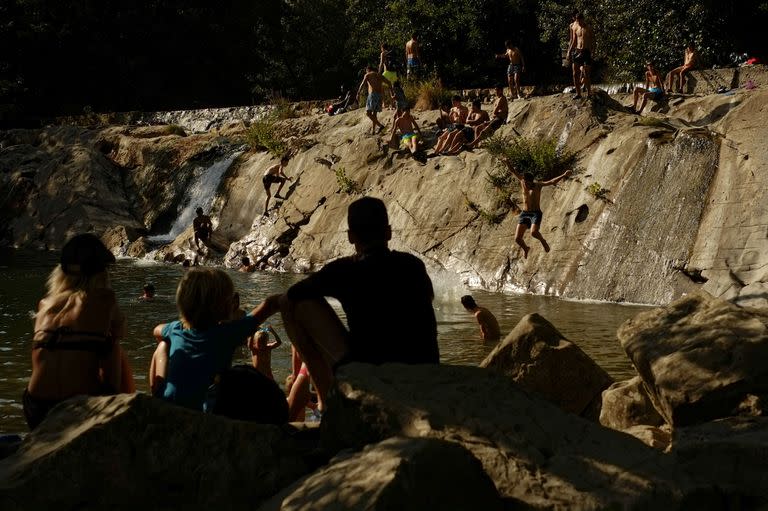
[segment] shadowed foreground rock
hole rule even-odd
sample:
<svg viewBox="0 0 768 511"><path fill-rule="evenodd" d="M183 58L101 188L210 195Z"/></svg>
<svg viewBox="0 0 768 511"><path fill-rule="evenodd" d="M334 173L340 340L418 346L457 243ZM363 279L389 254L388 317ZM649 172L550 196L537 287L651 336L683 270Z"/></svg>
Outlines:
<svg viewBox="0 0 768 511"><path fill-rule="evenodd" d="M619 430L624 430L638 425L657 426L664 424L664 420L654 407L640 377L637 376L629 380L615 383L602 393L602 406L600 416L600 423L604 426Z"/></svg>
<svg viewBox="0 0 768 511"><path fill-rule="evenodd" d="M478 461L470 452L456 444L432 439L401 438L392 438L366 448L360 453L339 455L325 468L300 481L260 507L258 511L312 511L316 510L361 511L388 511L392 510L413 511L442 510L493 511L502 509L502 502L493 484Z"/></svg>
<svg viewBox="0 0 768 511"><path fill-rule="evenodd" d="M747 310L702 292L687 296L667 306L640 314L625 323L618 331L619 340L637 369L656 408L668 423L676 427L701 423L736 414L747 398L764 395L768 392L768 329L759 317Z"/></svg>
<svg viewBox="0 0 768 511"><path fill-rule="evenodd" d="M567 340L554 326L541 316L535 313L524 316L507 336L486 358L479 366L500 372L508 376L523 388L539 395L559 406L564 410L596 421L599 415L599 404L601 393L613 383L612 378L575 344Z"/></svg>
<svg viewBox="0 0 768 511"><path fill-rule="evenodd" d="M648 447L629 435L610 430L565 412L544 400L534 397L507 379L484 369L458 366L421 366L349 364L339 369L336 388L331 394L321 428L323 445L330 448L359 447L393 436L437 438L461 444L479 459L508 505L537 509L671 509L693 505L705 510L712 501L694 502L688 500L690 488L668 457Z"/></svg>
<svg viewBox="0 0 768 511"><path fill-rule="evenodd" d="M229 420L184 409L144 395L120 395L108 397L75 398L58 407L24 442L17 453L0 462L0 509L7 511L27 509L76 509L85 510L108 509L250 509L313 468L307 454L309 450L298 438L289 436L281 427Z"/></svg>

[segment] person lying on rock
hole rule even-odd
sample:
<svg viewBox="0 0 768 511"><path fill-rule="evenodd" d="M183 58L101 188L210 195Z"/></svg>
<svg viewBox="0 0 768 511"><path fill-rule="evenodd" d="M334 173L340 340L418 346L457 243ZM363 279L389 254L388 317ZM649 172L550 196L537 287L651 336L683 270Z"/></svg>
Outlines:
<svg viewBox="0 0 768 511"><path fill-rule="evenodd" d="M206 410L209 405L206 401L209 388L216 378L230 367L235 349L245 344L246 340L255 334L264 320L279 310L279 295L270 296L248 314L240 319L232 320L235 296L233 281L224 271L213 268L191 268L182 276L177 289L176 298L180 320L157 325L152 332L159 344L151 360L149 376L151 394L165 400L191 409Z"/></svg>
<svg viewBox="0 0 768 511"><path fill-rule="evenodd" d="M421 260L412 255L387 248L392 235L385 204L378 198L364 197L350 204L348 211L348 241L355 246L355 255L340 258L325 265L321 270L292 286L281 299L281 311L286 331L307 366L315 384L320 402L324 402L334 377L334 369L347 362L426 364L439 364L436 321L432 303L434 295L431 281ZM347 317L348 331L324 297L338 298ZM401 326L394 335L391 328L393 319Z"/></svg>
<svg viewBox="0 0 768 511"><path fill-rule="evenodd" d="M280 160L280 162L268 168L265 172L262 178L262 182L266 193L265 205L263 215L266 216L268 211L271 194L271 186L274 182L278 184L278 188L275 194L275 198L281 199L285 199L280 193L286 181L292 179L284 174L284 170L290 159L289 155L284 155Z"/></svg>
<svg viewBox="0 0 768 511"><path fill-rule="evenodd" d="M465 309L472 314L478 323L480 330L481 337L483 341L498 341L500 337L500 328L497 319L488 309L479 306L471 295L463 295L460 300Z"/></svg>
<svg viewBox="0 0 768 511"><path fill-rule="evenodd" d="M209 216L204 214L203 208L197 208L196 215L197 215L193 221L194 240L198 249L202 248L199 243L202 241L203 245L207 246L210 241L211 234L213 228L211 220Z"/></svg>
<svg viewBox="0 0 768 511"><path fill-rule="evenodd" d="M503 88L498 85L495 89L497 100L493 108L492 119L481 123L475 127L475 138L467 146L471 149L476 148L481 140L489 136L504 124L506 123L509 111L507 98L503 95Z"/></svg>
<svg viewBox="0 0 768 511"><path fill-rule="evenodd" d="M119 342L125 335L126 320L118 306L115 294L109 283L107 268L116 260L99 238L89 233L73 236L62 248L60 263L54 269L48 278L46 294L39 303L35 316L32 349L32 370L30 380L22 396L23 410L29 429L35 429L55 405L77 395L104 395L136 392L130 366Z"/></svg>
<svg viewBox="0 0 768 511"><path fill-rule="evenodd" d="M543 214L540 207L541 189L546 186L555 185L563 179L571 175L572 171L568 170L561 175L553 179L546 181L535 181L532 173L528 172L521 174L509 161L505 160L504 162L513 174L520 180L522 192L524 209L520 213L515 235L515 241L523 250L524 254L524 258L527 258L530 248L523 240L523 236L527 228L531 227L531 236L539 240L544 248L545 252L549 252L550 248L540 231Z"/></svg>

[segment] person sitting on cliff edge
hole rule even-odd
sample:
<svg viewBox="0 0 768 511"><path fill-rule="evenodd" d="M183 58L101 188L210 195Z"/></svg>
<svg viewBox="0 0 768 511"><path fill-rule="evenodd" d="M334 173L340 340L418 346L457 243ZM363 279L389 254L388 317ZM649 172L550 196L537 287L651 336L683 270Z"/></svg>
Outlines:
<svg viewBox="0 0 768 511"><path fill-rule="evenodd" d="M317 390L320 404L324 402L334 378L334 370L344 363L357 362L380 364L392 362L411 364L439 364L436 321L432 303L434 296L432 284L423 262L415 256L387 248L392 235L385 204L378 198L364 197L350 204L348 211L348 241L355 246L355 255L340 258L325 265L321 270L292 286L279 300L285 329L308 369ZM349 327L348 331L324 297L332 297L339 300L346 314ZM395 315L402 326L395 336L387 326Z"/></svg>
<svg viewBox="0 0 768 511"><path fill-rule="evenodd" d="M193 221L194 240L198 249L202 248L200 245L201 240L207 248L210 239L213 227L210 217L204 214L203 208L198 207L195 214L197 215Z"/></svg>
<svg viewBox="0 0 768 511"><path fill-rule="evenodd" d="M535 181L533 173L527 172L521 174L508 160L504 160L505 164L513 174L520 180L523 202L523 209L520 213L515 235L515 241L523 250L524 254L524 258L527 258L530 248L523 240L523 236L527 228L531 227L531 236L539 240L544 248L545 252L549 252L550 248L540 231L543 214L540 207L541 189L546 186L554 185L572 174L571 169L556 178L546 181Z"/></svg>

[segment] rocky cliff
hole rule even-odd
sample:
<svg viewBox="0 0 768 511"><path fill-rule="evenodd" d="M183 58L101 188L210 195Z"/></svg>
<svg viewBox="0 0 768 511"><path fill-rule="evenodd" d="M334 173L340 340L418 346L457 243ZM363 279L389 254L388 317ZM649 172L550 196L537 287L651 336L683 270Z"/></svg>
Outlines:
<svg viewBox="0 0 768 511"><path fill-rule="evenodd" d="M294 178L285 188L286 201L264 218L263 170L275 161L265 152L248 152L238 157L227 170L212 207L218 246L229 247L224 263L235 265L243 254L267 267L288 271L310 271L351 249L346 240L345 209L361 193L381 197L388 205L393 232L393 248L417 253L431 265L459 275L471 285L493 290L545 293L571 298L662 304L698 287L745 304L768 306L768 212L767 208L768 154L764 144L768 72L749 70L754 89L736 88L725 94L708 93L720 81L729 87L743 85L748 76L698 74L695 83L701 94L677 96L653 106L644 120L623 108L632 98L602 95L596 102L573 102L568 95L556 95L513 101L508 123L499 130L505 136L551 137L578 155L579 174L544 192L542 230L553 250L547 254L535 243L527 260L513 242L516 218L512 213L495 226L467 206L469 200L489 209L492 200L485 174L496 164L483 148L456 156L432 158L425 166L381 152L383 138L365 135L369 123L361 110L331 117L320 113L282 122L284 135L298 151L285 171ZM151 233L165 232L191 179L242 141L245 125L181 137L161 127L59 128L2 133L0 158L6 234L16 246L58 246L69 233L82 230L101 231L116 224ZM428 131L437 114L419 111L418 120Z"/></svg>

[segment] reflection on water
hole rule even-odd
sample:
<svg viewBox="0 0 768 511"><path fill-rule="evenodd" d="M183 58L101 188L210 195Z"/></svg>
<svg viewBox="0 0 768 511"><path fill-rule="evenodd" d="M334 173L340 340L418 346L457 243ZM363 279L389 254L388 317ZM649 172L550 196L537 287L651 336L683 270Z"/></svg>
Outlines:
<svg viewBox="0 0 768 511"><path fill-rule="evenodd" d="M46 277L57 261L57 254L7 251L0 253L0 433L27 431L19 400L30 373L29 351L33 324L32 317L38 300L44 295ZM503 334L510 331L523 315L536 311L549 320L568 338L580 346L616 379L627 379L635 373L614 335L620 323L640 312L643 307L596 303L569 302L547 297L524 295L507 295L477 291L471 291L477 302L492 311L498 318ZM122 309L128 318L127 333L123 346L130 358L139 390L147 391L146 375L155 342L150 333L156 324L176 319L175 289L182 270L181 266L127 259L118 261L111 273L112 283ZM436 273L433 277L441 356L443 363L477 365L493 348L495 344L479 342L479 330L473 318L464 310L459 301L461 296L470 292L455 276ZM230 271L244 308L253 308L268 295L281 292L304 276L291 274L241 273ZM273 369L279 384L289 372L290 342L273 351ZM154 302L139 301L143 284L153 282L158 292ZM397 310L386 312L391 318L392 336L409 326L398 322ZM283 338L288 340L277 314L270 320ZM250 363L244 348L237 356L240 363Z"/></svg>

